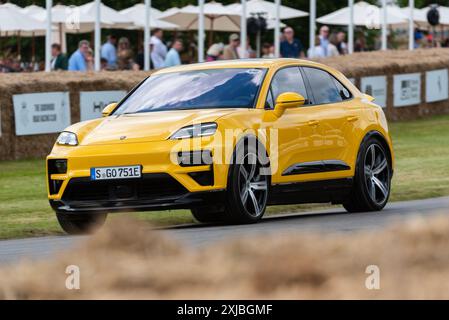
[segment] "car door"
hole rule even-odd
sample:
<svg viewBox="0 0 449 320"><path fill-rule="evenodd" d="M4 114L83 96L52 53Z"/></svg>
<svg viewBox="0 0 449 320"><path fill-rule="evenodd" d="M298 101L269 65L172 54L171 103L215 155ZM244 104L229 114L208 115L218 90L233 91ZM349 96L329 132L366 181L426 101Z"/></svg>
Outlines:
<svg viewBox="0 0 449 320"><path fill-rule="evenodd" d="M286 173L288 169L298 163L304 162L308 162L316 160L316 154L323 143L323 138L318 131L318 127L314 121L315 113L308 107L310 100L308 92L301 72L299 66L292 66L278 70L272 79L267 98L265 124L271 131L271 137L277 137L277 139L272 139L272 143L270 147L270 157L272 172L272 182L275 184L289 182L300 181L303 177ZM275 106L275 102L278 96L286 92L295 92L301 94L306 100L305 106L292 109L287 109L281 117L271 117Z"/></svg>
<svg viewBox="0 0 449 320"><path fill-rule="evenodd" d="M337 79L327 71L316 67L302 67L301 69L310 92L310 106L308 107L312 114L313 121L316 121L317 129L322 138L322 144L318 147L312 150L312 158L322 162L321 169L315 174L306 177L313 180L334 179L353 176L354 172L354 149L353 147L357 140L356 124L360 121L359 110L354 105L351 92Z"/></svg>

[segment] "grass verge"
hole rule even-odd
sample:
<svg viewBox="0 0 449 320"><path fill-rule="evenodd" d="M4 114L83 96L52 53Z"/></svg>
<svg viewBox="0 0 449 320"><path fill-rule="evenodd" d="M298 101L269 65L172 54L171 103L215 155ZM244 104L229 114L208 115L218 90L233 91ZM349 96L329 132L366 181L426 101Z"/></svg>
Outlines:
<svg viewBox="0 0 449 320"><path fill-rule="evenodd" d="M396 157L396 169L392 191L392 201L419 199L449 195L449 149L448 145L449 137L449 115L422 120L392 123L391 127ZM45 166L43 160L25 160L0 162L0 239L62 234L57 222L46 198L45 181ZM132 213L136 217L150 222L154 225L169 225L195 222L188 211L183 209L177 211L142 213ZM309 209L311 206L282 206L269 208L268 214L274 214Z"/></svg>

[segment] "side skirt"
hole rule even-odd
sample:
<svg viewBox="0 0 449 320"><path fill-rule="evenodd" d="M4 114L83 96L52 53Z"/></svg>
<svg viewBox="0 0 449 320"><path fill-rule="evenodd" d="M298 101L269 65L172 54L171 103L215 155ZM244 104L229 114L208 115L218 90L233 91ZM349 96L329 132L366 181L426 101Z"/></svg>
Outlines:
<svg viewBox="0 0 449 320"><path fill-rule="evenodd" d="M339 179L305 182L273 185L270 190L268 202L268 205L284 205L293 204L316 203L326 203L341 204L350 194L353 184L353 178L346 178L344 179Z"/></svg>

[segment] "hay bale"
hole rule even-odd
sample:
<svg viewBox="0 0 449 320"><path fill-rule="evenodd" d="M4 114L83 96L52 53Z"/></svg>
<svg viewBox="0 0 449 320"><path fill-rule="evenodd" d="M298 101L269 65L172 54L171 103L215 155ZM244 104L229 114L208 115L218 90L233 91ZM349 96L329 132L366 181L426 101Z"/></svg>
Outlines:
<svg viewBox="0 0 449 320"><path fill-rule="evenodd" d="M2 135L0 138L0 160L8 160L28 158L45 157L50 151L58 134L47 134L23 136L15 136L14 108L12 97L17 94L62 91L67 91L70 95L71 117L72 123L80 122L80 117L79 96L81 91L124 90L130 90L141 81L147 77L150 73L146 72L137 72L125 71L121 72L80 73L72 72L37 73L5 74L0 79L0 98L2 129Z"/></svg>
<svg viewBox="0 0 449 320"><path fill-rule="evenodd" d="M349 56L342 56L325 59L316 60L333 67L339 70L349 77L355 78L358 85L362 77L383 75L387 75L387 104L386 113L388 118L393 121L400 120L409 120L434 115L449 113L449 100L430 103L426 103L425 90L425 72L435 70L449 68L449 49L443 48L438 48L434 49L421 49L413 51L403 50L397 50L356 53ZM397 108L393 107L393 76L399 74L406 74L408 73L422 73L421 84L421 104L412 106Z"/></svg>

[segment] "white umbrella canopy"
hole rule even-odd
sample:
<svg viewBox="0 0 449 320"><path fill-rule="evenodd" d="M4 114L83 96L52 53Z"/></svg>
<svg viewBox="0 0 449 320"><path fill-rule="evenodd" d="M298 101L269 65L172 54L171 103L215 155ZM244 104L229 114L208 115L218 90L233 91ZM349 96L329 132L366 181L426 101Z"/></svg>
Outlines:
<svg viewBox="0 0 449 320"><path fill-rule="evenodd" d="M427 18L427 13L424 9L420 9L416 8L413 11L413 21L420 24L426 24L428 23ZM408 19L410 15L410 9L407 7L402 7L404 8L399 8L399 9L404 16Z"/></svg>
<svg viewBox="0 0 449 320"><path fill-rule="evenodd" d="M9 34L7 35L20 34L22 36L30 35L34 32L39 33L45 33L46 27L45 23L41 22L20 12L21 7L13 6L8 3L0 6L0 34L2 35Z"/></svg>
<svg viewBox="0 0 449 320"><path fill-rule="evenodd" d="M175 7L171 7L173 8L170 8L162 12L161 11L158 17L159 19L162 16L168 16L175 12L176 12L181 8Z"/></svg>
<svg viewBox="0 0 449 320"><path fill-rule="evenodd" d="M132 21L134 25L133 27L130 27L130 29L141 29L145 27L145 4L140 3L128 8L118 12L123 15ZM162 13L159 9L151 8L150 28L158 28L166 30L174 30L180 27L174 24L164 21L159 20L158 18Z"/></svg>
<svg viewBox="0 0 449 320"><path fill-rule="evenodd" d="M42 7L33 4L24 8L20 8L20 12L26 15L42 22L45 22L42 20L36 19L34 15L42 14L46 15L46 10ZM33 32L29 32L21 33L21 35L26 36L45 36L46 32L44 31L31 31Z"/></svg>
<svg viewBox="0 0 449 320"><path fill-rule="evenodd" d="M59 4L56 5L51 8L52 19L52 23L61 23L66 24L64 23L69 22L74 18L76 6L67 6ZM37 12L32 14L33 17L41 21L45 21L47 17L47 14L45 8L44 11Z"/></svg>
<svg viewBox="0 0 449 320"><path fill-rule="evenodd" d="M81 17L79 7L73 6L68 6L59 4L52 7L52 23L57 26L58 30L61 30L62 33L85 33L93 31L93 23L90 21L86 21L85 17ZM40 21L45 22L47 18L46 9L42 12L38 12L32 15L36 19Z"/></svg>
<svg viewBox="0 0 449 320"><path fill-rule="evenodd" d="M21 12L27 15L32 16L38 14L47 12L46 11L46 9L44 8L33 4L33 5L28 6L22 9L21 8Z"/></svg>
<svg viewBox="0 0 449 320"><path fill-rule="evenodd" d="M101 3L100 7L101 17L101 27L103 28L120 29L129 27L134 24L130 18L123 15L119 12ZM91 23L93 29L95 23L96 17L96 8L95 1L91 2L78 7L80 15L80 21L87 24Z"/></svg>
<svg viewBox="0 0 449 320"><path fill-rule="evenodd" d="M275 29L276 25L276 20L274 19L270 19L268 20L267 21L267 28L268 30L272 30ZM288 26L285 23L281 22L280 22L279 26L281 27L279 28L284 28Z"/></svg>
<svg viewBox="0 0 449 320"><path fill-rule="evenodd" d="M18 11L21 11L23 8L19 6L9 2L6 3L2 4L0 4L0 6L2 6L10 9L14 9Z"/></svg>
<svg viewBox="0 0 449 320"><path fill-rule="evenodd" d="M406 20L406 22L401 23L397 24L393 24L393 27L400 28L407 28L410 15L410 8L408 7L402 7L402 8L395 5L389 5L388 7L388 11L393 13L394 15L399 16ZM426 25L428 24L427 19L426 13L422 10L424 9L419 9L415 8L413 11L413 20L415 24L422 28L427 26Z"/></svg>
<svg viewBox="0 0 449 320"><path fill-rule="evenodd" d="M254 16L258 14L262 14L267 20L274 20L276 17L276 7L275 3L263 0L250 0L246 2L246 7L247 17ZM305 17L309 15L307 12L285 6L281 5L280 8L280 19L283 20L296 18ZM235 4L228 5L227 8L230 8L240 15L242 11L242 7L241 3L233 3Z"/></svg>
<svg viewBox="0 0 449 320"><path fill-rule="evenodd" d="M362 1L354 4L354 25L368 27L366 28L379 29L383 23L383 14L382 9L376 6L367 3ZM332 25L338 25L347 26L350 22L350 7L345 7L327 15L321 17L316 20L318 23ZM399 16L387 10L387 24L391 25L405 23L407 22L403 15Z"/></svg>
<svg viewBox="0 0 449 320"><path fill-rule="evenodd" d="M59 27L66 33L85 33L94 31L95 27L95 2L91 2L78 7L74 6L56 5L52 8L52 22L59 25ZM100 11L101 9L101 27L107 29L111 28L124 29L133 25L131 19L121 14L117 11L101 3ZM42 21L46 21L46 12L34 14L35 18Z"/></svg>
<svg viewBox="0 0 449 320"><path fill-rule="evenodd" d="M236 32L240 31L240 14L238 14L232 9L230 9L220 3L212 1L204 5L205 30ZM198 21L199 7L191 5L178 9L174 9L164 13L158 19L165 21L178 25L182 30L198 30Z"/></svg>

